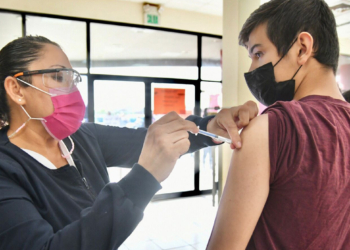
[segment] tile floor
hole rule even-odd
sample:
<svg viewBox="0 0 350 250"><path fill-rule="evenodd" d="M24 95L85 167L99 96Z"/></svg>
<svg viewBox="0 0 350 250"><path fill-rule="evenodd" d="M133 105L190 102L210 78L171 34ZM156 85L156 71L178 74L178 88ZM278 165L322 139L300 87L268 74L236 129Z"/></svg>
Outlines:
<svg viewBox="0 0 350 250"><path fill-rule="evenodd" d="M212 203L212 195L206 195L189 198L182 198L163 201L151 202L146 209L144 214L144 218L130 237L124 243L118 250L204 250L208 241L216 215L217 205L213 208Z"/></svg>

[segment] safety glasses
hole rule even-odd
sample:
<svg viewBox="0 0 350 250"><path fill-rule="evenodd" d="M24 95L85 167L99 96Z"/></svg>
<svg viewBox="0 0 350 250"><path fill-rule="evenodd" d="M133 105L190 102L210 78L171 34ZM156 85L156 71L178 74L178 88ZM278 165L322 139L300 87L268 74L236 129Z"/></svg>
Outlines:
<svg viewBox="0 0 350 250"><path fill-rule="evenodd" d="M74 69L62 68L54 68L56 69L51 69L37 70L20 72L14 75L13 77L17 78L21 76L27 76L39 74L42 74L43 85L48 88L59 89L62 91L66 92L70 92L72 88L76 86L78 83L82 81L80 74L75 70Z"/></svg>

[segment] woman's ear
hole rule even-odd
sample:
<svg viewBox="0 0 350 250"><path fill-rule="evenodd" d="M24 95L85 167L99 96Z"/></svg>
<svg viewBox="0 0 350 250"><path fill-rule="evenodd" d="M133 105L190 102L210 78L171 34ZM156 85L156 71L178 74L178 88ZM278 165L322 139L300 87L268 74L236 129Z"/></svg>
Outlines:
<svg viewBox="0 0 350 250"><path fill-rule="evenodd" d="M307 32L301 32L298 37L297 44L299 45L299 49L298 60L299 65L303 65L312 57L313 53L313 45L314 43L313 38L311 34Z"/></svg>
<svg viewBox="0 0 350 250"><path fill-rule="evenodd" d="M4 86L7 94L11 100L19 105L23 105L25 104L25 100L24 95L22 92L23 88L18 82L16 78L9 76L6 79L5 77Z"/></svg>

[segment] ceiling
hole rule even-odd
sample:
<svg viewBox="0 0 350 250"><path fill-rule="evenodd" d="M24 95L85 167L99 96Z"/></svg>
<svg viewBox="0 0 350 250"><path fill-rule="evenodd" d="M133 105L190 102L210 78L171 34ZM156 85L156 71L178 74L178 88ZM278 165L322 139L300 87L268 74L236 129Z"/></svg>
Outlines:
<svg viewBox="0 0 350 250"><path fill-rule="evenodd" d="M171 8L203 13L213 15L222 16L223 12L223 0L161 0L151 0L147 2L161 5L165 8ZM350 0L326 0L329 6L334 8L333 11L335 15L338 27L339 38L350 38ZM144 0L118 0L121 1L137 2L141 3L146 1ZM261 0L261 4L270 1L268 0Z"/></svg>
<svg viewBox="0 0 350 250"><path fill-rule="evenodd" d="M148 1L142 0L117 0L120 1L136 2L140 3L147 2L161 5L166 8L171 8L184 10L203 13L220 16L222 16L223 10L223 0L166 0L152 0ZM326 1L330 7L340 5L350 5L350 0L326 0ZM261 4L267 2L270 0L261 0ZM350 14L348 19L350 22Z"/></svg>
<svg viewBox="0 0 350 250"><path fill-rule="evenodd" d="M222 16L223 4L223 0L152 0L148 1L142 0L118 0L121 1L137 2L140 3L147 2L155 4L159 4L163 6L165 8L171 8L184 10L197 12L214 15L221 16Z"/></svg>

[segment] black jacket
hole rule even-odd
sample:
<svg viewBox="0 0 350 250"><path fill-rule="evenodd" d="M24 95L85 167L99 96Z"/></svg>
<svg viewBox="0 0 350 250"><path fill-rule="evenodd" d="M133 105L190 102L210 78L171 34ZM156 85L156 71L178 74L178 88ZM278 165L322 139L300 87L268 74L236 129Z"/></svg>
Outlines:
<svg viewBox="0 0 350 250"><path fill-rule="evenodd" d="M98 125L91 123L82 125L78 131L71 136L75 144L75 149L72 155L77 168L67 165L55 170L51 170L42 165L29 155L9 141L7 135L7 128L0 129L0 250L37 250L42 249L59 250L98 250L117 249L132 232L143 217L143 211L153 196L161 187L154 177L140 165L136 164L140 155L147 129L132 129ZM113 166L133 168L128 175L117 183L110 183L106 167ZM189 153L206 146L213 145L212 139L201 136L196 137L190 135L191 145ZM200 118L192 115L189 119L197 123L202 129L206 129L207 122L211 118ZM71 146L69 139L64 139L65 143L70 150Z"/></svg>

